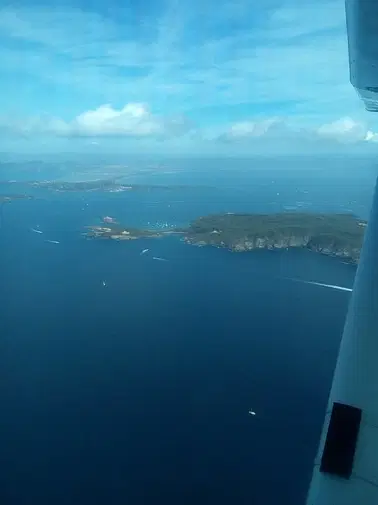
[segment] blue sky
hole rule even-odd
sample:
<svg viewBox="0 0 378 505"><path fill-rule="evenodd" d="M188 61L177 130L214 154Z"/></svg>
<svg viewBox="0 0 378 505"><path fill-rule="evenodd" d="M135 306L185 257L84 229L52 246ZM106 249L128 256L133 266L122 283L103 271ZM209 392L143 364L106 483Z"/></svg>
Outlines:
<svg viewBox="0 0 378 505"><path fill-rule="evenodd" d="M94 1L38 2L20 0L0 8L0 108L1 150L53 150L66 149L183 152L199 151L228 152L284 151L288 149L345 149L348 143L365 147L374 144L377 119L365 112L349 82L344 6L343 0L263 0L202 0Z"/></svg>

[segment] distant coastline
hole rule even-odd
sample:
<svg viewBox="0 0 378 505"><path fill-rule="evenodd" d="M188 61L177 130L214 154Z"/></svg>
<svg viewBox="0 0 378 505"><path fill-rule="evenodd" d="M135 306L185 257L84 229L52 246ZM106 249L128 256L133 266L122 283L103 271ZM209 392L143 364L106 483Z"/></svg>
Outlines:
<svg viewBox="0 0 378 505"><path fill-rule="evenodd" d="M17 187L26 187L51 191L60 193L65 192L92 192L115 193L131 191L153 191L157 190L166 191L189 190L194 189L207 188L216 189L212 186L177 184L172 185L154 184L135 184L122 182L119 180L124 179L123 175L118 177L110 179L102 179L90 181L73 182L50 180L37 181L33 180L20 182L14 181L0 181L0 185L6 185L11 184Z"/></svg>

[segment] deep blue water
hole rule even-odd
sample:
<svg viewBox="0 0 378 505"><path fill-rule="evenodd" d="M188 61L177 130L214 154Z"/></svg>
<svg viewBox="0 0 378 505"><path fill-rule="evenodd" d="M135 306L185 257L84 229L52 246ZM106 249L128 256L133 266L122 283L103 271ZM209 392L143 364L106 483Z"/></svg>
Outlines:
<svg viewBox="0 0 378 505"><path fill-rule="evenodd" d="M108 213L134 225L182 224L202 213L225 211L276 211L297 199L275 194L293 191L288 186L273 192L270 176L254 187L180 193L96 196L61 196L33 202L17 202L6 206L0 240L1 286L0 392L2 400L0 422L1 503L8 505L128 504L228 504L297 505L304 504L350 293L290 281L283 278L295 278L351 286L356 269L335 260L302 251L260 252L239 255L212 248L196 248L173 239L124 243L85 241L80 235L83 226ZM358 194L342 198L338 193L331 201L323 183L318 189L324 200L314 198L314 183L300 201L308 199L311 209L355 206L355 211L366 208ZM39 225L44 234L34 234L29 228ZM152 256L164 257L168 262L153 261ZM257 412L255 418L247 415L250 408ZM146 247L151 251L143 256L138 255ZM59 244L47 243L45 239L59 240Z"/></svg>

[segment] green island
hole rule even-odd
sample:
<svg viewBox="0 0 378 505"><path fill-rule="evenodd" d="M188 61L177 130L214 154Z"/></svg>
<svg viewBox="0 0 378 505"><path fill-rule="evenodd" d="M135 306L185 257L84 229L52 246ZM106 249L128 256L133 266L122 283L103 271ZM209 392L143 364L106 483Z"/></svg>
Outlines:
<svg viewBox="0 0 378 505"><path fill-rule="evenodd" d="M172 235L179 235L186 243L198 246L211 246L225 248L234 252L242 252L260 249L274 250L278 249L301 248L327 255L337 257L346 262L357 264L360 256L366 222L350 214L320 214L288 212L274 214L217 214L200 217L192 222L185 228L177 228L165 230L148 230L124 227L118 224L102 226L87 226L88 231L84 235L88 238L94 238L120 240L129 240L141 238L157 238Z"/></svg>

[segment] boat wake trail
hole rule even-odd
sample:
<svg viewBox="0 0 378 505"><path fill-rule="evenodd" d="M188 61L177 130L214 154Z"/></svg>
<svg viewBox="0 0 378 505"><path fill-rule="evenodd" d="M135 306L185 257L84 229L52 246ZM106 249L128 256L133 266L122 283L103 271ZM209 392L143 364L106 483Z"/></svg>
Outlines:
<svg viewBox="0 0 378 505"><path fill-rule="evenodd" d="M164 262L167 262L168 260L164 258L159 257L155 257L155 256L151 259Z"/></svg>
<svg viewBox="0 0 378 505"><path fill-rule="evenodd" d="M286 279L294 282L298 282L306 284L309 284L326 288L339 290L342 291L352 292L352 288L349 288L341 286L336 285L328 284L312 281L308 281L299 279L292 278L288 278Z"/></svg>

